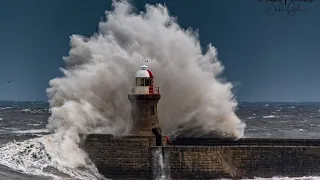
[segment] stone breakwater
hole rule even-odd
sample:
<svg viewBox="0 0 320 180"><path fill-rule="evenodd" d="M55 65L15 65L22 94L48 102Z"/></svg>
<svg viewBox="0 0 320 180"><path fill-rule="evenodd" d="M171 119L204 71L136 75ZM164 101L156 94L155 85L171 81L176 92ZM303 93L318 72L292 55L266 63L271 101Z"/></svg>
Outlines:
<svg viewBox="0 0 320 180"><path fill-rule="evenodd" d="M167 142L164 136L162 140L163 143L161 147L155 146L155 136L141 136L113 137L112 135L100 134L91 134L83 137L84 139L82 146L96 165L100 173L108 178L117 179L155 179L155 169L154 165L155 159L154 152L161 149L165 171L171 179L208 179L229 178L233 179L238 178L268 177L281 176L297 177L302 176L320 176L320 140L279 139L241 139L237 141L218 139L178 139L172 142Z"/></svg>

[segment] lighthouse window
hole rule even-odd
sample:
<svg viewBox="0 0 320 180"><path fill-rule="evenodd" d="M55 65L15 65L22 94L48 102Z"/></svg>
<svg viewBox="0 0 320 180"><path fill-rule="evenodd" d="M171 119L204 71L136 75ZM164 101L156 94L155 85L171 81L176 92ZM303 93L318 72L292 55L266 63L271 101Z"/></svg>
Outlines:
<svg viewBox="0 0 320 180"><path fill-rule="evenodd" d="M148 78L136 78L136 85L139 86L151 86L152 84L152 79Z"/></svg>
<svg viewBox="0 0 320 180"><path fill-rule="evenodd" d="M151 80L149 79L145 79L145 86L150 86L151 84Z"/></svg>
<svg viewBox="0 0 320 180"><path fill-rule="evenodd" d="M151 115L155 115L155 111L154 106L150 106Z"/></svg>
<svg viewBox="0 0 320 180"><path fill-rule="evenodd" d="M141 78L136 78L136 86L141 86Z"/></svg>

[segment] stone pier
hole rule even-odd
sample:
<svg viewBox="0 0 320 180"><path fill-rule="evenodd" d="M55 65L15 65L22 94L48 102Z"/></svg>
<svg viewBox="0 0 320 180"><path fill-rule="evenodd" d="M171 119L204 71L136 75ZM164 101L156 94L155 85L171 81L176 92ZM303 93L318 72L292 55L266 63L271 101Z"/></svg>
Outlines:
<svg viewBox="0 0 320 180"><path fill-rule="evenodd" d="M243 178L285 176L293 177L310 176L320 176L320 140L302 140L297 139L293 140L277 139L241 139L237 141L212 139L182 139L175 142L167 143L166 138L162 137L163 146L159 147L155 145L155 136L130 136L118 138L111 135L101 134L90 134L84 139L83 147L97 167L101 174L108 178L115 179L154 179L154 175L153 165L154 159L153 152L161 147L166 161L164 162L170 173L171 179L211 179L228 178L232 179Z"/></svg>

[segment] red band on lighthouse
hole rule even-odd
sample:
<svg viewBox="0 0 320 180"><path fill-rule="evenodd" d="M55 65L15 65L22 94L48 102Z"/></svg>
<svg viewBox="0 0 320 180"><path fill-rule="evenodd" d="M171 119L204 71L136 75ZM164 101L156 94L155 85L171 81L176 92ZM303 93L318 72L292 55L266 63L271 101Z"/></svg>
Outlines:
<svg viewBox="0 0 320 180"><path fill-rule="evenodd" d="M151 71L147 70L148 73L150 78L153 78L153 75Z"/></svg>

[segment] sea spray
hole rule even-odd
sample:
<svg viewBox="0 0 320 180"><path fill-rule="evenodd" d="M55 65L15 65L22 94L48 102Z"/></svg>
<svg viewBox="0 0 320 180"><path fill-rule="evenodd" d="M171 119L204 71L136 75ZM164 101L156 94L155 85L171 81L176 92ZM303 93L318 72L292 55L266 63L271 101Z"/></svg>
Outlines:
<svg viewBox="0 0 320 180"><path fill-rule="evenodd" d="M85 180L89 179L96 180L103 179L103 178L93 164L88 163L88 164L82 167L77 169L68 167L63 165L59 159L55 157L55 151L52 139L52 135L45 135L45 136L24 141L20 142L11 142L0 147L0 164L8 167L16 171L19 171L27 174L40 176L41 177L49 177L55 179L61 179L66 180L70 179Z"/></svg>
<svg viewBox="0 0 320 180"><path fill-rule="evenodd" d="M175 18L170 16L167 8L162 5L146 5L146 12L135 14L130 4L125 1L113 1L113 11L106 11L106 21L100 22L99 27L99 32L90 37L85 37L78 35L71 35L69 56L63 58L66 66L62 71L64 76L50 80L50 86L47 90L52 113L47 127L56 133L55 138L57 146L57 154L69 167L77 167L86 164L87 158L84 152L78 149L79 134L86 133L108 133L116 135L124 135L130 131L130 105L127 96L134 82L134 74L139 68L142 59L147 59L149 68L155 74L155 83L159 86L162 97L159 102L158 109L160 125L165 134L177 133L177 129L182 127L192 129L197 128L196 136L214 133L221 136L230 136L236 139L242 137L245 125L235 114L234 111L237 104L231 92L232 84L220 81L219 77L224 68L218 60L216 49L209 44L207 50L203 53L196 33L189 29L185 30L178 25Z"/></svg>
<svg viewBox="0 0 320 180"><path fill-rule="evenodd" d="M152 150L153 170L152 168L153 174L153 179L156 180L170 180L170 172L169 161L168 156L165 156L165 151L164 153L162 147L154 147Z"/></svg>

